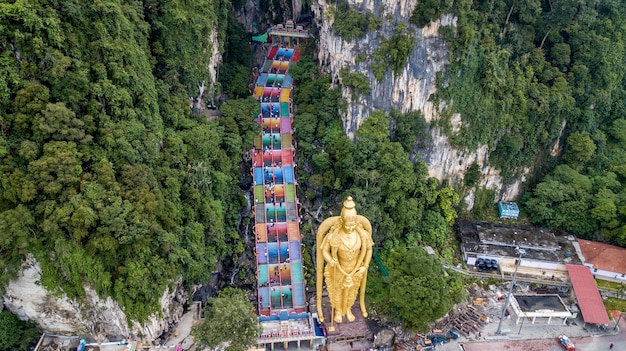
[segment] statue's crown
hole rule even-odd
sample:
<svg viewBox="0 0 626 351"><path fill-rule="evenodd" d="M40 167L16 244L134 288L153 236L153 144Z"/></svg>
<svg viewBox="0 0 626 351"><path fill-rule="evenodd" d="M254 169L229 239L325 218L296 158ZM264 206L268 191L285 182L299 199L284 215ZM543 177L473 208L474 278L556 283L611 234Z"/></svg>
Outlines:
<svg viewBox="0 0 626 351"><path fill-rule="evenodd" d="M346 200L343 203L343 207L346 209L353 209L355 208L355 204L351 196L348 196Z"/></svg>

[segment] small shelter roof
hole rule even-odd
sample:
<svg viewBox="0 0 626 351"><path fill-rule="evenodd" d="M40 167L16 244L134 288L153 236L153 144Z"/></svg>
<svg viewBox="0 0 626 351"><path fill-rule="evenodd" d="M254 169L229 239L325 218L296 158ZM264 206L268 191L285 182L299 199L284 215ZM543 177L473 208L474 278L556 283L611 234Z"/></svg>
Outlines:
<svg viewBox="0 0 626 351"><path fill-rule="evenodd" d="M581 265L568 264L566 265L575 293L585 323L596 324L609 324L608 316L593 276L589 268Z"/></svg>

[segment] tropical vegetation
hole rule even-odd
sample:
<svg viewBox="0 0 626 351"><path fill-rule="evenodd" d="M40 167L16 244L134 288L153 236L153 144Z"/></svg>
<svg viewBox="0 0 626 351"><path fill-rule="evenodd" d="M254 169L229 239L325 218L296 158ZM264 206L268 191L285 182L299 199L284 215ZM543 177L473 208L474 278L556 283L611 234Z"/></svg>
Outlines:
<svg viewBox="0 0 626 351"><path fill-rule="evenodd" d="M209 300L204 310L204 319L200 324L192 326L192 333L194 340L202 347L227 351L244 351L250 349L250 347L256 345L260 332L260 328L254 306L250 302L245 291L228 287L220 292L218 296L210 299Z"/></svg>
<svg viewBox="0 0 626 351"><path fill-rule="evenodd" d="M459 202L459 196L450 186L443 186L435 179L429 177L426 166L422 160L411 161L410 154L418 134L422 133L426 122L418 112L403 114L393 111L388 114L377 110L361 124L352 141L344 134L342 123L336 111L343 109L339 89L331 89L329 77L316 75L317 68L311 55L304 55L292 73L298 84L294 97L298 108L294 124L300 162L298 177L307 207L319 203L330 210L337 210L337 206L348 194L355 199L359 213L370 219L374 228L374 240L388 269L389 277L374 273L368 281L369 300L379 315L394 320L401 319L407 327L423 331L428 322L444 315L451 306L463 296L462 289L444 289L444 285L462 287L461 278L455 275L445 279L440 260L427 255L421 247L427 245L436 248L449 261L454 254L451 244L451 228L456 218L454 207ZM440 300L426 299L423 304L413 303L409 306L404 302L421 300L425 296L437 296ZM398 311L388 307L390 295ZM409 267L402 263L403 259L413 262Z"/></svg>
<svg viewBox="0 0 626 351"><path fill-rule="evenodd" d="M167 286L181 276L187 287L208 282L215 261L234 262L244 249L238 225L245 202L241 188L241 156L259 130L251 118L258 108L247 88L252 57L242 27L235 22L229 1L197 0L182 2L107 0L93 2L20 0L0 3L0 288L17 275L22 261L33 256L42 268L41 285L80 300L87 284L103 296L112 296L122 305L130 321L143 321L152 314L159 314L158 301ZM444 111L437 122L455 146L468 152L488 144L490 162L507 181L526 173L530 182L521 203L531 222L626 246L626 84L623 66L625 59L626 8L623 1L454 1L419 1L408 23L394 23L392 36L373 38L382 44L370 56L358 55L358 62L369 60L376 81L402 72L413 49L416 29L450 12L456 16L456 25L438 28L450 51L449 67L438 75L438 93L430 98ZM455 253L452 231L460 196L451 185L429 177L427 167L417 154L428 144L427 124L420 112L376 111L359 126L339 117L346 109L339 90L327 75L321 75L310 50L293 69L297 114L294 122L301 196L304 206L322 206L322 213L333 212L344 197L351 195L374 226L374 240L389 275L373 270L369 300L379 314L400 319L410 328L423 329L463 296L460 277L442 269L439 260L453 261ZM347 40L355 40L394 21L338 2L331 12L334 31ZM210 95L220 90L231 99L220 107L220 117L191 112L190 100L204 84ZM243 294L228 290L213 303L207 317L221 316L220 301L232 299L231 308L248 316ZM344 70L339 73L343 84L356 95L370 92L368 76ZM467 172L462 186L473 187L480 182L481 172L476 163ZM214 83L209 68L213 49L224 55ZM492 191L477 189L477 212L494 197ZM432 246L440 255L435 258L425 255L420 246ZM459 129L452 128L451 117L458 112L463 119ZM219 338L196 331L207 346ZM425 303L406 304L421 298ZM354 131L353 139L343 131Z"/></svg>
<svg viewBox="0 0 626 351"><path fill-rule="evenodd" d="M445 71L438 73L438 92L430 97L442 110L438 124L456 148L470 152L484 145L489 147L489 165L498 169L506 183L524 175L528 180L521 206L533 224L565 230L585 238L597 237L613 244L626 246L626 198L625 147L626 78L623 68L626 57L626 8L623 1L549 1L544 0L516 1L427 0L417 2L409 19L411 28L405 30L407 23L396 23L393 37L380 36L381 44L370 60L373 76L379 81L383 81L387 70L392 69L397 75L404 67L414 40L400 33L411 32L441 18L445 14L453 14L455 26L439 26L439 32L449 48L449 64ZM368 28L351 18L333 22L333 28L344 40L354 40L364 35ZM480 179L476 164L468 170L463 186L474 187ZM392 19L358 8L343 9L344 13L361 11L370 22L375 19L394 23ZM461 115L461 123L452 127L451 117L457 112ZM357 57L359 64L367 58Z"/></svg>
<svg viewBox="0 0 626 351"><path fill-rule="evenodd" d="M19 320L17 316L6 310L0 311L0 351L21 350L25 350L34 345L37 341L40 335L39 331L34 322L27 322Z"/></svg>
<svg viewBox="0 0 626 351"><path fill-rule="evenodd" d="M0 3L0 173L0 287L17 274L21 261L31 254L41 266L43 287L80 299L85 294L84 285L90 285L102 296L112 296L122 305L130 321L144 321L149 315L161 313L157 304L167 285L182 277L186 285L208 282L215 261L237 255L237 217L245 202L239 187L241 151L251 145L255 126L250 117L257 107L252 99L232 100L222 107L222 117L216 120L190 113L189 96L196 96L198 84L212 85L207 69L213 46L224 41L226 33L237 33L236 24L227 21L230 9L228 2L199 0L180 2L106 0L93 2L63 1L20 1ZM225 67L231 84L239 84L235 68ZM223 87L236 96L239 88Z"/></svg>
<svg viewBox="0 0 626 351"><path fill-rule="evenodd" d="M448 74L440 76L441 89L437 99L454 101L446 111L462 113L462 125L458 131L451 131L446 114L441 122L455 145L470 151L483 144L490 146L490 163L499 169L506 181L530 171L531 184L523 199L523 206L532 223L569 232L588 239L596 238L626 247L626 176L625 169L626 153L624 113L626 109L626 77L623 69L626 53L624 37L626 26L624 3L619 1L600 2L550 1L537 0L521 2L512 0L502 2L492 1L470 2L440 2L434 17L445 11L458 14L457 28L444 28L443 33L452 55ZM417 7L413 15L419 18Z"/></svg>

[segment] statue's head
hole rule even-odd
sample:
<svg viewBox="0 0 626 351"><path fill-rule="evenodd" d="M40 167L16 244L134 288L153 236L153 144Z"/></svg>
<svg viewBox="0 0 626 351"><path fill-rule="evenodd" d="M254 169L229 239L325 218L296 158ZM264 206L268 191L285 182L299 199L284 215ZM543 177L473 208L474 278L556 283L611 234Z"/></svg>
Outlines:
<svg viewBox="0 0 626 351"><path fill-rule="evenodd" d="M357 223L357 214L354 201L350 195L343 203L343 207L341 211L341 218L343 227L346 232L352 232L355 230Z"/></svg>

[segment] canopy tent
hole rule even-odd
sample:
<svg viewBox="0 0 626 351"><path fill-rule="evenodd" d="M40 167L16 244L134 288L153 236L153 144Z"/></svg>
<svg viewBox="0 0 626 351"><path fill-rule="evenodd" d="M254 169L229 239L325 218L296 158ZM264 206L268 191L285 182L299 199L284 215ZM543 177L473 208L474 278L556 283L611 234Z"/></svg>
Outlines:
<svg viewBox="0 0 626 351"><path fill-rule="evenodd" d="M291 89L287 88L283 88L281 91L280 97L280 101L281 103L286 102L290 102L291 96Z"/></svg>
<svg viewBox="0 0 626 351"><path fill-rule="evenodd" d="M264 43L267 42L268 34L267 32L256 36L253 36L252 39L253 41L258 42Z"/></svg>
<svg viewBox="0 0 626 351"><path fill-rule="evenodd" d="M287 118L290 117L290 113L289 102L281 102L280 105L280 116L283 117Z"/></svg>
<svg viewBox="0 0 626 351"><path fill-rule="evenodd" d="M285 74L277 74L271 73L267 75L267 79L265 83L266 86L282 85L282 84L285 79Z"/></svg>

